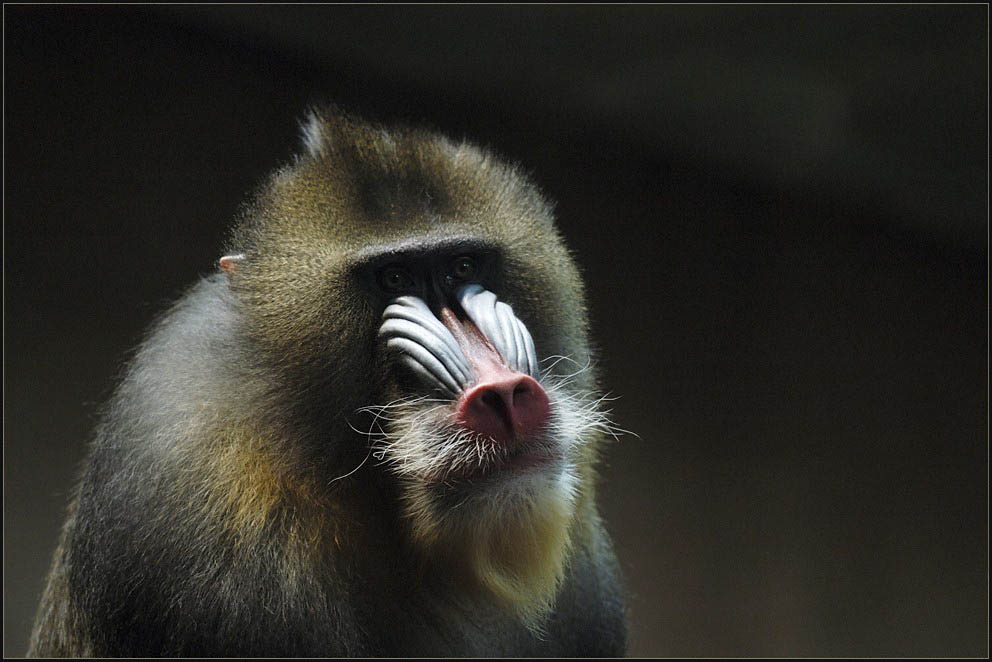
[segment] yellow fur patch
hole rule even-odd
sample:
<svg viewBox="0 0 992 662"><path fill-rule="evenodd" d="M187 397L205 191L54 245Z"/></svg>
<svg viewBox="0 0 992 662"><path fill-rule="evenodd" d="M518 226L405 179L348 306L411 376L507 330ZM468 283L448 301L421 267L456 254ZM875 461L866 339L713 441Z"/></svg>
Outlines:
<svg viewBox="0 0 992 662"><path fill-rule="evenodd" d="M284 496L284 483L272 465L272 458L250 440L247 436L239 438L235 435L230 435L219 443L208 455L210 467L204 474L209 477L207 507L224 522L226 526L242 535L250 537L264 527L270 513Z"/></svg>
<svg viewBox="0 0 992 662"><path fill-rule="evenodd" d="M408 496L408 511L413 527L413 536L426 558L442 562L446 573L455 573L470 580L475 588L484 592L515 613L528 628L538 631L553 606L565 570L571 542L570 531L574 511L573 494L562 484L549 480L548 484L535 494L519 499L479 500L463 517L453 518L450 513L433 513L426 505L424 494Z"/></svg>
<svg viewBox="0 0 992 662"><path fill-rule="evenodd" d="M319 496L312 477L308 476L288 458L281 456L260 440L264 437L243 431L239 433L232 430L222 438L208 454L209 460L204 469L206 498L203 505L210 513L210 518L232 532L240 543L249 545L271 533L272 517L279 514L278 529L286 545L285 553L306 558L339 538L340 509Z"/></svg>

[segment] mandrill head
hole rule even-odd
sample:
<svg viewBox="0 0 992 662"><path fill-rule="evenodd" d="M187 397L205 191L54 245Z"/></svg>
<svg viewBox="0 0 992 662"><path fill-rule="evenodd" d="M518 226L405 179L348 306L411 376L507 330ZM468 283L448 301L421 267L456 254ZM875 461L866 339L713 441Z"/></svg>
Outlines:
<svg viewBox="0 0 992 662"><path fill-rule="evenodd" d="M463 586L512 608L529 626L537 629L552 605L573 545L592 526L595 453L610 424L600 407L591 362L583 289L578 272L553 223L551 208L525 176L478 148L423 131L374 127L333 110L312 113L303 128L306 153L274 176L245 211L232 239L232 254L220 260L241 309L242 329L260 365L268 366L269 393L294 411L293 421L307 421L294 433L307 440L311 464L328 466L327 481L352 469L354 459L376 458L365 467L388 483L407 540L425 565L440 567ZM364 438L348 427L358 411L370 417Z"/></svg>

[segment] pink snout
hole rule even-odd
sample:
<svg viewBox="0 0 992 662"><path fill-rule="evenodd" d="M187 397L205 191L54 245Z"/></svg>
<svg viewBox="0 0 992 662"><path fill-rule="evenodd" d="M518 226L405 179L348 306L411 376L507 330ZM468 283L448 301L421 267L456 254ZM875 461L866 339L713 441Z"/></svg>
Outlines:
<svg viewBox="0 0 992 662"><path fill-rule="evenodd" d="M513 445L515 441L524 439L544 427L548 420L550 409L548 396L542 386L530 376L507 372L505 376L480 382L461 395L457 407L458 421L466 427L505 445Z"/></svg>

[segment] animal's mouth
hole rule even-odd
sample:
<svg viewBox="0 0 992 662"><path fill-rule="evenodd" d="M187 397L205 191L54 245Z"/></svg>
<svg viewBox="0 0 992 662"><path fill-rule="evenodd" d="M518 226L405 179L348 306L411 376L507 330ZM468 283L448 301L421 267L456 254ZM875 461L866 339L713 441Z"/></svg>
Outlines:
<svg viewBox="0 0 992 662"><path fill-rule="evenodd" d="M543 446L525 445L511 454L504 460L496 464L490 473L500 473L510 471L517 473L521 473L536 470L541 470L555 464L564 458L560 451L552 451Z"/></svg>
<svg viewBox="0 0 992 662"><path fill-rule="evenodd" d="M436 485L461 486L475 485L484 482L502 482L544 471L560 464L564 459L564 454L562 449L546 440L542 437L519 440L512 449L505 448L502 441L490 439L467 440L460 443L475 444L475 452L470 462L461 462L424 476L425 483Z"/></svg>

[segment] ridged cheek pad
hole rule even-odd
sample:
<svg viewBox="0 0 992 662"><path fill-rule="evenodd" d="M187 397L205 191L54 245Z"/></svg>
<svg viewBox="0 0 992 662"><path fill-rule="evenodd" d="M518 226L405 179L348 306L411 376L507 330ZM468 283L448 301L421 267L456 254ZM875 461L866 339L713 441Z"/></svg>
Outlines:
<svg viewBox="0 0 992 662"><path fill-rule="evenodd" d="M459 424L503 444L511 445L543 427L549 418L550 403L546 392L537 380L538 364L533 340L525 325L514 314L511 307L478 284L470 284L459 289L454 295L467 319L459 319L451 308L444 306L436 317L422 299L414 296L399 297L386 308L379 334L386 339L386 346L426 384L457 400L456 419Z"/></svg>
<svg viewBox="0 0 992 662"><path fill-rule="evenodd" d="M385 309L379 335L386 340L386 347L392 351L428 385L457 398L468 386L480 382L463 347L467 338L471 354L480 354L470 329L461 343L454 337L461 325L449 308L442 309L443 321L434 314L423 299L409 294L395 299ZM484 341L495 353L500 363L510 370L536 378L538 374L538 364L534 342L525 324L514 315L512 308L480 285L474 283L460 287L455 294L456 300Z"/></svg>

